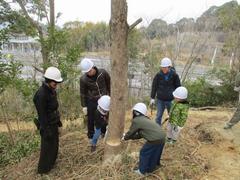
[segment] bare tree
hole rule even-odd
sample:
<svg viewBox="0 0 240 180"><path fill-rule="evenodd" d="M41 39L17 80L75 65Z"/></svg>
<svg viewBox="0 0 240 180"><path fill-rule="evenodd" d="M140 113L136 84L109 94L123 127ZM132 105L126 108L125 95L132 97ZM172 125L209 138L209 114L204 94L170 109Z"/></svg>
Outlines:
<svg viewBox="0 0 240 180"><path fill-rule="evenodd" d="M111 68L112 68L111 73L111 106L108 129L108 134L106 138L105 151L105 161L110 159L121 152L121 142L120 140L122 136L124 128L125 115L127 98L128 88L127 80L128 64L128 53L127 44L128 34L130 30L134 28L137 24L141 22L141 19L137 20L133 25L129 26L127 22L127 4L126 0L111 0L111 9L110 32L110 46Z"/></svg>
<svg viewBox="0 0 240 180"><path fill-rule="evenodd" d="M201 37L198 38L200 39L196 39L193 44L191 51L191 52L187 61L182 72L181 77L181 83L184 83L194 62L196 61L198 56L199 56L200 53L202 53L205 46L208 40L211 36L210 34L209 36L208 36L204 39L202 43L199 43Z"/></svg>

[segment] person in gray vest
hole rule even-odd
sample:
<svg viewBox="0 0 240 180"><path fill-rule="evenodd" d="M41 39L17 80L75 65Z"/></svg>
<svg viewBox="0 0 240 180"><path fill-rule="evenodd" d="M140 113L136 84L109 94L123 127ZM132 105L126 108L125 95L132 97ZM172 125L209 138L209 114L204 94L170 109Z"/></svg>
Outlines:
<svg viewBox="0 0 240 180"><path fill-rule="evenodd" d="M240 98L240 72L238 72L235 78L235 84L234 91L238 92L239 94L239 99L237 107L237 109L234 114L230 121L226 123L226 126L225 124L224 129L231 129L232 127L233 126L239 122L240 120L240 102L239 104Z"/></svg>

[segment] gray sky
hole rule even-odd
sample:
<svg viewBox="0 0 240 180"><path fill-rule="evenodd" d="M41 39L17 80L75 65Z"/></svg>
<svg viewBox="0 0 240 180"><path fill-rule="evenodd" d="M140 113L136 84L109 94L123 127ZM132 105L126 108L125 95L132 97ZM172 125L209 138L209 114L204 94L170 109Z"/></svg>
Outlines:
<svg viewBox="0 0 240 180"><path fill-rule="evenodd" d="M148 25L151 20L157 18L163 19L169 23L173 23L184 17L192 17L196 19L198 17L206 10L210 7L214 5L220 6L226 2L228 2L231 0L127 0L128 6L128 20L129 24L130 24L140 17L142 17L144 21L143 21L142 25ZM108 23L110 19L110 0L56 0L55 3L56 8L56 12L60 12L63 13L58 22L59 25L63 25L66 21L72 21L76 20L86 22L86 21L97 22L103 21ZM236 1L240 2L240 0Z"/></svg>

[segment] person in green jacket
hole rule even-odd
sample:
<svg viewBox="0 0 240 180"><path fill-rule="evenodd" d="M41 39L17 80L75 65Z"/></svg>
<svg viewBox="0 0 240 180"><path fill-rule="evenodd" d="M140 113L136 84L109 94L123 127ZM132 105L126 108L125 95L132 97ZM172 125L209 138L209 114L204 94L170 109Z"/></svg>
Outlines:
<svg viewBox="0 0 240 180"><path fill-rule="evenodd" d="M140 175L144 175L146 173L150 173L157 169L160 165L160 161L165 142L166 137L165 133L162 129L156 122L152 121L146 116L147 112L147 108L145 104L143 103L137 103L133 108L133 118L131 126L129 130L126 134L123 135L122 140L137 139L144 138L147 142L145 143L140 151L139 164L138 169L135 170L135 174L136 173Z"/></svg>
<svg viewBox="0 0 240 180"><path fill-rule="evenodd" d="M169 142L171 144L175 143L178 137L180 132L182 129L186 121L188 116L189 104L187 100L187 98L188 92L186 88L181 86L182 87L179 87L173 92L174 100L173 104L170 110L169 119L169 121L167 125L167 142Z"/></svg>
<svg viewBox="0 0 240 180"><path fill-rule="evenodd" d="M224 129L231 129L232 127L233 126L239 122L240 120L240 72L238 72L235 78L235 84L234 91L238 92L239 94L239 99L237 107L237 109L229 122L228 121L224 127Z"/></svg>

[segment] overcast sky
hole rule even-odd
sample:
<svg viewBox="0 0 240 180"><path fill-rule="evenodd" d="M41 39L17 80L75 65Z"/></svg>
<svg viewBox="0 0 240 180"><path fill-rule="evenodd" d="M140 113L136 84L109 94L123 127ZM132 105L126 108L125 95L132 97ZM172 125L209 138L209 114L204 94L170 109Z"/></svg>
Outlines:
<svg viewBox="0 0 240 180"><path fill-rule="evenodd" d="M206 10L210 7L214 5L219 6L231 0L127 0L128 6L128 20L129 24L130 24L140 17L142 17L144 21L142 24L147 25L152 19L159 18L163 19L169 23L173 23L184 17L192 17L196 19L198 17ZM61 12L62 14L58 22L58 25L62 25L68 21L74 21L76 20L86 22L86 21L97 22L103 21L108 23L110 19L110 0L56 0L55 3L56 8L56 12ZM240 0L236 1L240 2Z"/></svg>

